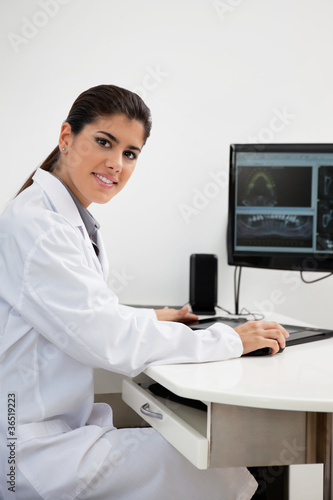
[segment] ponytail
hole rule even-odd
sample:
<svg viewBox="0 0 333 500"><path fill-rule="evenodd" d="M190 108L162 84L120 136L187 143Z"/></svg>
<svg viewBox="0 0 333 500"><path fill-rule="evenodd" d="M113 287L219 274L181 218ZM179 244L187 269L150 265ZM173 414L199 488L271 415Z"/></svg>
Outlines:
<svg viewBox="0 0 333 500"><path fill-rule="evenodd" d="M44 161L39 168L51 172L55 169L56 164L60 155L59 147L57 146ZM19 194L33 183L33 177L36 171L36 169L29 177L25 182L17 193L16 196L20 195Z"/></svg>

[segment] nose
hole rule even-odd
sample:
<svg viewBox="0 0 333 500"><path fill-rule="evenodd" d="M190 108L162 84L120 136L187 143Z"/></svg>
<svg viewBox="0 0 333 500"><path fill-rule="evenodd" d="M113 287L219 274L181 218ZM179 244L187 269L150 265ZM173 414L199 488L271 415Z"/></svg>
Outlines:
<svg viewBox="0 0 333 500"><path fill-rule="evenodd" d="M105 164L111 171L115 173L119 173L122 171L123 165L122 158L122 154L112 154L114 155L108 157L105 162Z"/></svg>

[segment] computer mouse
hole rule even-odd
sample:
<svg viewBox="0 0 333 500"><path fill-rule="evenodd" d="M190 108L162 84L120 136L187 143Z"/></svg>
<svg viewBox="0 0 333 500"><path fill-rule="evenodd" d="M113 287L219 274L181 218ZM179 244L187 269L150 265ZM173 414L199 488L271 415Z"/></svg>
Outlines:
<svg viewBox="0 0 333 500"><path fill-rule="evenodd" d="M248 353L242 356L262 356L269 355L273 352L272 351L270 347L263 347L265 348L261 348ZM280 353L284 351L284 348L280 347L278 352L276 354Z"/></svg>

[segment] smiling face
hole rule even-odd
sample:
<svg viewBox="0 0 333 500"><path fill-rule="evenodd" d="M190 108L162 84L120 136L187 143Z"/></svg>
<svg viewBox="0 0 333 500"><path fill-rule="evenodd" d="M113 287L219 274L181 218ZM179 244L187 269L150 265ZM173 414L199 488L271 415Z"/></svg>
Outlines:
<svg viewBox="0 0 333 500"><path fill-rule="evenodd" d="M70 125L66 122L62 125L59 141L59 146L61 153L57 166L53 173L67 185L86 209L91 202L100 203L106 203L124 188L134 170L138 156L145 142L143 123L136 120L130 120L125 114L115 114L110 116L102 117L90 124L86 125L80 133L75 135L72 133Z"/></svg>

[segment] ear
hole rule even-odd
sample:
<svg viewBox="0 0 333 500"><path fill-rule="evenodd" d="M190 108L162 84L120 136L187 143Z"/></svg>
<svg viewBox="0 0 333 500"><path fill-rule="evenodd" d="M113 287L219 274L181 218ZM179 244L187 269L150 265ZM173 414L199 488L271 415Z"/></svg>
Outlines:
<svg viewBox="0 0 333 500"><path fill-rule="evenodd" d="M67 122L66 122L62 124L60 133L59 138L59 149L62 150L62 148L66 148L66 152L67 151L69 146L71 145L73 136L71 128L71 125Z"/></svg>

